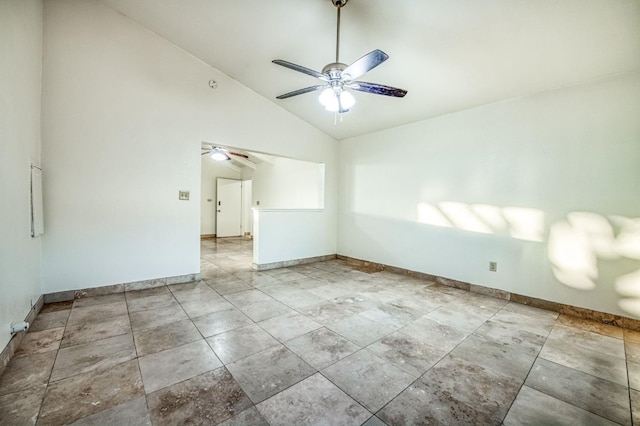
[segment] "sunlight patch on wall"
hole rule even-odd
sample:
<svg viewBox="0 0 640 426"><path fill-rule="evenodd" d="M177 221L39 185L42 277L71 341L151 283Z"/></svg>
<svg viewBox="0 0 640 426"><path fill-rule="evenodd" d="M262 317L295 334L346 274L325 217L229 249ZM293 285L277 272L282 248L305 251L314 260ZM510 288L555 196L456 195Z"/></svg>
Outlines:
<svg viewBox="0 0 640 426"><path fill-rule="evenodd" d="M483 204L471 204L447 201L434 205L422 202L417 205L417 222L440 227L451 227L472 232L490 234L496 234L507 232L512 238L529 241L540 242L544 241L545 217L544 212L537 209L518 207L501 207Z"/></svg>
<svg viewBox="0 0 640 426"><path fill-rule="evenodd" d="M417 214L418 218L417 221L420 223L428 224L441 227L454 227L451 223L440 210L433 206L429 204L425 203L419 203L417 210L418 210Z"/></svg>
<svg viewBox="0 0 640 426"><path fill-rule="evenodd" d="M614 259L619 257L614 248L615 237L613 228L609 221L604 217L598 214L590 212L572 212L567 215L567 219L574 232L581 235L588 240L588 245L595 253L599 258L608 259Z"/></svg>
<svg viewBox="0 0 640 426"><path fill-rule="evenodd" d="M457 202L442 202L437 205L443 213L453 224L456 228L468 231L488 234L493 232L490 228L473 212L468 204Z"/></svg>
<svg viewBox="0 0 640 426"><path fill-rule="evenodd" d="M640 260L640 219L617 216L605 216L591 212L572 212L567 214L566 221L560 221L552 225L550 229L548 245L548 255L555 278L561 283L570 287L582 290L592 290L598 285L599 271L599 262ZM617 305L624 311L640 318L640 269L618 276L612 284L618 294L622 296Z"/></svg>
<svg viewBox="0 0 640 426"><path fill-rule="evenodd" d="M543 212L537 209L514 207L504 207L503 212L504 216L509 225L508 229L511 236L516 239L540 242L544 241L545 220Z"/></svg>
<svg viewBox="0 0 640 426"><path fill-rule="evenodd" d="M621 309L634 315L640 318L640 269L633 272L619 277L616 281L615 287L618 293L626 297L620 300L618 304Z"/></svg>
<svg viewBox="0 0 640 426"><path fill-rule="evenodd" d="M551 226L548 243L548 256L551 263L553 272L557 280L566 285L581 290L590 290L595 288L598 275L597 257L591 245L587 234L578 229L574 228L570 223L564 222L560 222Z"/></svg>
<svg viewBox="0 0 640 426"><path fill-rule="evenodd" d="M616 281L616 290L623 296L640 298L640 270L638 270L633 272L619 277Z"/></svg>
<svg viewBox="0 0 640 426"><path fill-rule="evenodd" d="M470 206L472 210L475 214L489 226L494 230L499 231L507 229L508 225L502 212L502 208L497 206L481 204L476 204Z"/></svg>
<svg viewBox="0 0 640 426"><path fill-rule="evenodd" d="M620 231L616 239L616 243L614 247L615 252L619 255L627 258L640 260L640 218L633 219L617 216L612 216L612 221L620 226Z"/></svg>

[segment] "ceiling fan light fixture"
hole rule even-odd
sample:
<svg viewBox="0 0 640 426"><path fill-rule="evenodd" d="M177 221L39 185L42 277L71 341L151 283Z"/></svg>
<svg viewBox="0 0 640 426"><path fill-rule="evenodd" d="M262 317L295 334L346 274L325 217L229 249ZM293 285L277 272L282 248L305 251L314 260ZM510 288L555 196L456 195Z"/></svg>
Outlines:
<svg viewBox="0 0 640 426"><path fill-rule="evenodd" d="M352 94L342 89L336 90L332 88L328 88L323 91L319 97L319 102L324 106L327 111L345 113L355 104L355 99Z"/></svg>
<svg viewBox="0 0 640 426"><path fill-rule="evenodd" d="M230 160L230 157L220 148L215 147L211 151L211 158L216 161L225 161Z"/></svg>

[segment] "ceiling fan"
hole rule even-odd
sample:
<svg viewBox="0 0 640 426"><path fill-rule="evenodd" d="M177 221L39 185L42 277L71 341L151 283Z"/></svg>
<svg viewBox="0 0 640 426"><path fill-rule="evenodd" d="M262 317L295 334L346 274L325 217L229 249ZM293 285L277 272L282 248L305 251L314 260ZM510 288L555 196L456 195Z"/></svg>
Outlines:
<svg viewBox="0 0 640 426"><path fill-rule="evenodd" d="M202 151L201 155L210 155L211 158L217 161L225 161L230 160L232 156L238 157L246 159L249 159L249 156L241 153L233 152L225 148L212 146L202 147Z"/></svg>
<svg viewBox="0 0 640 426"><path fill-rule="evenodd" d="M347 4L348 0L331 0L337 11L336 61L328 64L319 72L293 63L278 59L271 61L276 64L317 78L324 83L300 89L278 96L277 99L283 99L307 93L324 89L319 98L320 103L324 105L327 110L339 113L347 112L355 103L355 99L346 89L394 97L404 97L408 91L375 83L364 82L356 80L389 58L387 54L377 49L360 58L350 65L339 62L340 26L340 16L341 8Z"/></svg>

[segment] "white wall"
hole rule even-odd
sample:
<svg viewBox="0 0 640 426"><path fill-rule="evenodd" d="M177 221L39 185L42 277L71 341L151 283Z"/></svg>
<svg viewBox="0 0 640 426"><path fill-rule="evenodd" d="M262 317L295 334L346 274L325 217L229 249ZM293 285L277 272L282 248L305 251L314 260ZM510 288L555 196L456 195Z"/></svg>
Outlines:
<svg viewBox="0 0 640 426"><path fill-rule="evenodd" d="M40 165L41 136L40 132L41 108L42 42L42 0L0 0L0 236L0 352L10 340L9 325L11 321L22 321L29 312L32 300L34 304L41 294L40 271L41 238L30 238L30 164Z"/></svg>
<svg viewBox="0 0 640 426"><path fill-rule="evenodd" d="M324 164L279 157L273 157L273 164L266 162L259 163L253 173L253 186L252 201L254 206L264 209L322 209L324 205Z"/></svg>
<svg viewBox="0 0 640 426"><path fill-rule="evenodd" d="M334 235L323 219L323 211L310 209L302 210L286 210L282 209L274 210L254 208L254 244L253 263L259 265L335 254Z"/></svg>
<svg viewBox="0 0 640 426"><path fill-rule="evenodd" d="M338 253L536 297L617 314L640 315L640 197L640 74L636 73L596 83L549 92L530 97L506 101L344 141L340 145L340 196ZM498 272L488 272L488 261L498 261Z"/></svg>
<svg viewBox="0 0 640 426"><path fill-rule="evenodd" d="M216 210L217 190L216 179L219 177L233 179L241 179L241 173L226 166L220 162L216 161L206 155L201 157L201 192L200 235L216 234Z"/></svg>
<svg viewBox="0 0 640 426"><path fill-rule="evenodd" d="M43 242L43 283L44 293L199 272L200 197L200 141L219 141L222 145L327 163L327 196L322 221L329 229L336 230L336 141L110 8L91 0L60 0L45 3L45 38L43 112L43 160L47 173L45 203L47 210L45 218L46 236ZM182 189L191 191L191 201L178 201L178 192ZM207 87L210 78L219 82L216 91Z"/></svg>

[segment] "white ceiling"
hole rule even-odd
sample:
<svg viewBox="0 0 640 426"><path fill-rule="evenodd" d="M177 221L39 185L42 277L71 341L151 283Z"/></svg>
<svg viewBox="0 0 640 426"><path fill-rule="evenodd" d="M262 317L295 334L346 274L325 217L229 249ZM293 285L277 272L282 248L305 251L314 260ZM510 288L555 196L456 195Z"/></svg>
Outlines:
<svg viewBox="0 0 640 426"><path fill-rule="evenodd" d="M327 0L100 0L335 138L343 139L497 101L583 83L622 73L640 70L640 0L350 0L342 11L341 62L350 63L376 48L385 51L391 58L360 79L408 89L407 97L399 99L356 92L357 105L334 126L334 114L324 110L317 100L318 92L283 100L274 99L277 95L316 84L319 80L270 63L274 59L284 59L319 71L335 57L335 7Z"/></svg>

